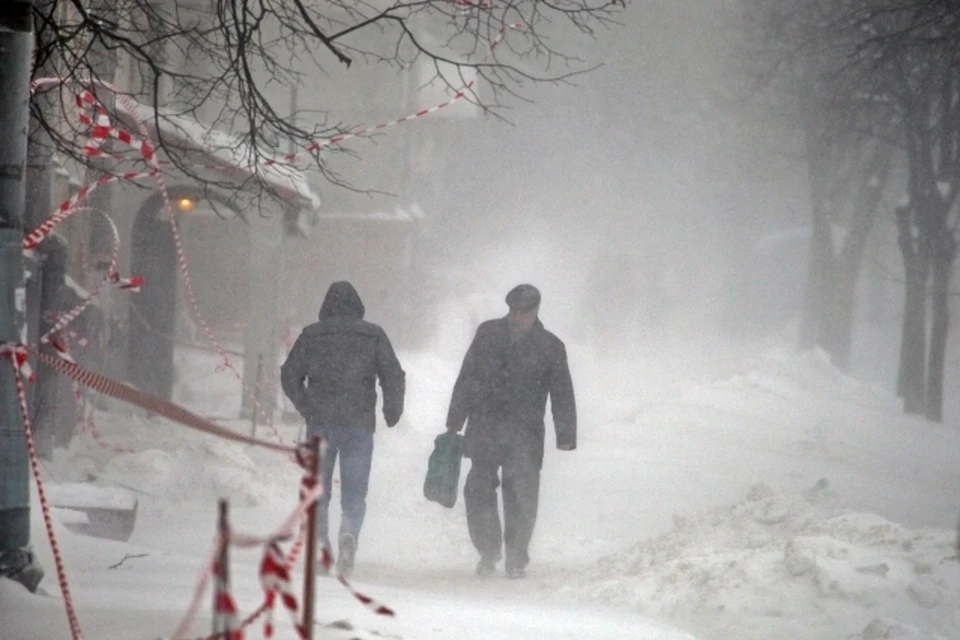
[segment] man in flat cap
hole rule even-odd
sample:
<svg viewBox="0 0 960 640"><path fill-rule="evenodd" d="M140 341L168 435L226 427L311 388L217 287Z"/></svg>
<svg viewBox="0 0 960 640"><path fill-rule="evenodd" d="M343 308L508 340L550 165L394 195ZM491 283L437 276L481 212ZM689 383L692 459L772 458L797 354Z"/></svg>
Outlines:
<svg viewBox="0 0 960 640"><path fill-rule="evenodd" d="M563 342L544 328L538 318L541 295L535 286L521 283L505 296L509 311L505 317L484 322L478 328L474 339L467 352L454 387L446 424L448 432L459 432L466 422L465 456L471 459L471 467L463 488L470 538L481 556L476 571L481 577L493 574L500 559L505 559L505 573L511 579L523 578L529 561L528 550L536 519L539 496L539 479L544 453L546 400L550 396L557 448L566 452L576 448L577 434L575 398ZM497 490L502 483L504 527L500 523Z"/></svg>

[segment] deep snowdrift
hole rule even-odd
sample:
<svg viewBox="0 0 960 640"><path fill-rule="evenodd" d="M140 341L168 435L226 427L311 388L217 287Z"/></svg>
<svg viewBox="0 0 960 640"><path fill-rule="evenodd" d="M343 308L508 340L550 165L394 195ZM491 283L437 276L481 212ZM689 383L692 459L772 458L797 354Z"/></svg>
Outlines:
<svg viewBox="0 0 960 640"><path fill-rule="evenodd" d="M956 638L960 632L960 571L954 530L928 528L910 529L875 515L844 510L825 479L801 495L785 496L759 483L738 503L685 517L677 515L672 530L602 560L584 578L587 584L576 587L576 593L604 603L629 606L640 613L685 624L705 638L793 638L797 640L829 638Z"/></svg>

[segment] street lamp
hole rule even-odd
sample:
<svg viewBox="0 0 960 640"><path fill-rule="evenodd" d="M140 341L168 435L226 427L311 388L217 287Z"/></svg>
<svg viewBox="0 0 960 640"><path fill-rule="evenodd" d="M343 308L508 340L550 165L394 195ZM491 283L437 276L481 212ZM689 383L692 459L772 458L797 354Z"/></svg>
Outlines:
<svg viewBox="0 0 960 640"><path fill-rule="evenodd" d="M188 196L184 196L176 199L176 206L178 210L182 213L189 213L196 209L197 203L196 199Z"/></svg>

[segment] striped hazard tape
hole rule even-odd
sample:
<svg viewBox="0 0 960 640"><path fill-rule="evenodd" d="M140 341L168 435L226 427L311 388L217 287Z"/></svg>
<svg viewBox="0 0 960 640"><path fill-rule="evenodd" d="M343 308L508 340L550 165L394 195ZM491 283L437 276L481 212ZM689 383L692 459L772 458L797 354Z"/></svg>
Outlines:
<svg viewBox="0 0 960 640"><path fill-rule="evenodd" d="M178 405L87 369L76 363L36 351L36 356L39 361L75 381L96 391L127 403L135 405L188 427L226 439L284 453L294 457L297 448L255 438L238 433L207 420ZM18 350L16 357L20 357ZM24 354L26 349L22 348Z"/></svg>

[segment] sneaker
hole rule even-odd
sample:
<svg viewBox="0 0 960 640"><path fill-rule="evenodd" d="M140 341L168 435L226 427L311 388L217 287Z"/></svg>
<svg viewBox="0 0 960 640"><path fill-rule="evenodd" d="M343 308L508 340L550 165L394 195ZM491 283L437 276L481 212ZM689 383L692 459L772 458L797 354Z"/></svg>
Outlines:
<svg viewBox="0 0 960 640"><path fill-rule="evenodd" d="M526 578L526 573L524 568L520 567L511 566L506 568L506 574L509 579L513 580L522 579Z"/></svg>
<svg viewBox="0 0 960 640"><path fill-rule="evenodd" d="M345 578L350 576L353 570L356 550L356 540L354 536L350 534L342 534L339 539L338 554L336 566L338 575Z"/></svg>
<svg viewBox="0 0 960 640"><path fill-rule="evenodd" d="M481 558L476 568L476 576L485 577L492 575L495 571L496 565L495 561L485 558Z"/></svg>

